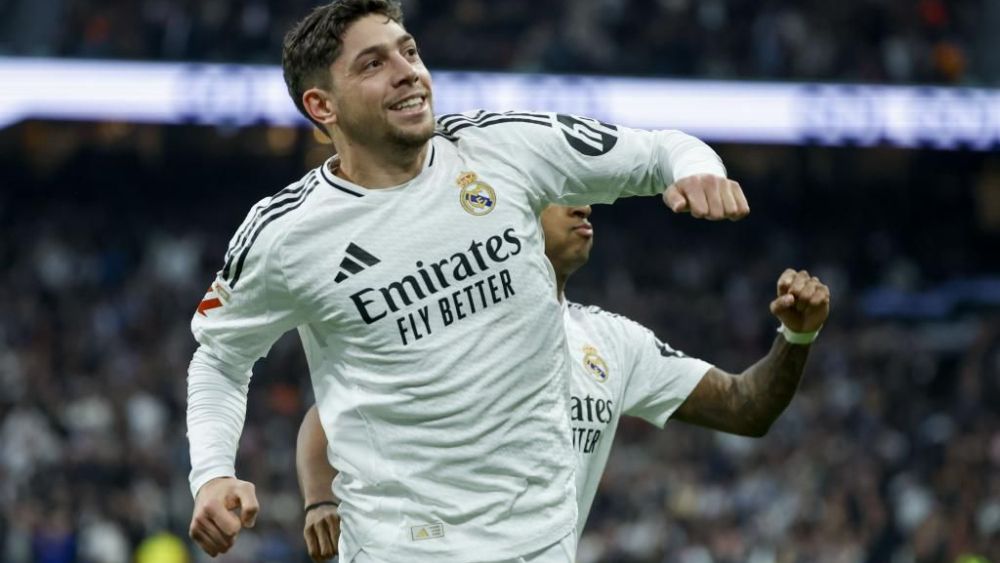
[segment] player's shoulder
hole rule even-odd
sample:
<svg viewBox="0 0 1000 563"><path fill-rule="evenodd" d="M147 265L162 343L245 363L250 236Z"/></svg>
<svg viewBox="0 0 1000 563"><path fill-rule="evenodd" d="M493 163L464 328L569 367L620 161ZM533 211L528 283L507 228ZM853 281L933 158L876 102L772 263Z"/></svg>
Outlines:
<svg viewBox="0 0 1000 563"><path fill-rule="evenodd" d="M567 301L566 315L568 323L573 323L586 330L600 330L615 333L640 331L650 332L648 328L633 320L623 315L608 311L598 306L581 304Z"/></svg>
<svg viewBox="0 0 1000 563"><path fill-rule="evenodd" d="M444 114L437 118L436 134L453 142L483 138L501 138L507 136L520 137L524 131L539 131L554 128L556 114L545 112L508 111L498 112L479 109L460 113Z"/></svg>
<svg viewBox="0 0 1000 563"><path fill-rule="evenodd" d="M255 257L267 253L281 237L289 232L289 227L299 220L302 215L308 212L310 200L320 182L318 169L312 169L298 180L289 184L272 195L263 198L253 205L228 245L223 268L220 272L220 277L234 286L243 272L246 264Z"/></svg>
<svg viewBox="0 0 1000 563"><path fill-rule="evenodd" d="M582 318L612 324L622 324L626 323L631 325L642 326L634 321L623 315L606 310L596 305L590 305L567 301L567 313L576 318Z"/></svg>
<svg viewBox="0 0 1000 563"><path fill-rule="evenodd" d="M567 302L564 315L564 321L567 337L571 350L583 350L585 355L592 351L620 370L621 377L616 377L616 388L620 391L624 390L633 374L631 368L636 352L641 343L648 342L647 334L651 334L644 327L622 315L605 310L598 306ZM589 349L596 346L596 352Z"/></svg>
<svg viewBox="0 0 1000 563"><path fill-rule="evenodd" d="M446 114L437 118L436 135L457 144L464 142L472 146L489 146L502 145L506 149L522 149L534 152L540 151L554 155L570 147L577 153L591 157L604 155L615 147L623 129L617 126L584 116L546 112L506 111L494 112L480 109L462 113Z"/></svg>
<svg viewBox="0 0 1000 563"><path fill-rule="evenodd" d="M244 221L241 229L252 225L252 231L261 237L264 233L268 234L283 230L275 224L294 222L297 218L310 210L309 202L321 180L318 167L309 171L301 178L287 185L273 194L263 198L253 205Z"/></svg>
<svg viewBox="0 0 1000 563"><path fill-rule="evenodd" d="M597 306L568 303L565 322L568 331L573 330L612 345L625 353L633 354L647 346L652 346L646 350L658 350L660 356L672 358L689 358L685 353L672 347L658 337L653 330L623 315L607 311Z"/></svg>

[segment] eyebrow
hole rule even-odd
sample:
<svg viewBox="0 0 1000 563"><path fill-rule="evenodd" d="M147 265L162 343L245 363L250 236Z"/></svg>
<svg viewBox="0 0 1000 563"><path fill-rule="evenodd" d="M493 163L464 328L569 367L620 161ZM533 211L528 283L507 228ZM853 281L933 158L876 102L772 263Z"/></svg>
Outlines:
<svg viewBox="0 0 1000 563"><path fill-rule="evenodd" d="M360 59L368 54L380 52L384 50L384 44L376 44L378 45L373 45L361 50L355 57L353 61L355 63ZM399 37L399 39L395 42L397 47L406 43L414 40L414 38L411 34L407 33Z"/></svg>

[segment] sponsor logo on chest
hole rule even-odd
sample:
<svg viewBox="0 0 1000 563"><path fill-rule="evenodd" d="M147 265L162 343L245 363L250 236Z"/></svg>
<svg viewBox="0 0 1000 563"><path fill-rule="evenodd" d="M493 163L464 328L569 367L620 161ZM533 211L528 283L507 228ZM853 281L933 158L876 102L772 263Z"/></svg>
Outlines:
<svg viewBox="0 0 1000 563"><path fill-rule="evenodd" d="M523 244L512 227L481 240L474 240L464 249L434 260L416 260L410 272L401 276L393 275L388 282L380 270L385 262L374 253L353 242L348 245L335 281L339 284L349 279L369 284L351 292L348 298L358 318L367 325L391 321L395 323L402 346L407 346L434 333L479 313L516 295L515 282L509 268L504 267L504 263L521 253Z"/></svg>

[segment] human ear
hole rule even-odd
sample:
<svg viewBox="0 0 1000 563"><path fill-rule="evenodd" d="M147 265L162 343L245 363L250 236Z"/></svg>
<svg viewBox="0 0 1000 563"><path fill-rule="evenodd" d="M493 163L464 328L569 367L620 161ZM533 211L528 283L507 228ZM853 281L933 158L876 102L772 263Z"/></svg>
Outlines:
<svg viewBox="0 0 1000 563"><path fill-rule="evenodd" d="M330 92L317 87L313 87L305 91L302 96L303 107L313 120L324 125L335 125L337 122L337 104Z"/></svg>

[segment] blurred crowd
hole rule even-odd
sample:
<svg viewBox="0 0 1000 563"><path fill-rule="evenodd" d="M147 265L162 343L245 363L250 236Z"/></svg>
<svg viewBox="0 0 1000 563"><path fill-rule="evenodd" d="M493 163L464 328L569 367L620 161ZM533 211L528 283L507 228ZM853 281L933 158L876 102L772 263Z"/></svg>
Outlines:
<svg viewBox="0 0 1000 563"><path fill-rule="evenodd" d="M1000 242L1000 162L995 155L858 149L720 147L732 176L741 180L754 212L744 222L710 224L668 214L656 200L629 200L595 209L596 247L591 262L569 283L569 299L601 306L645 323L673 346L736 372L766 352L776 327L766 308L783 267L807 268L833 287L833 314L814 349L802 388L787 412L763 439L734 438L670 422L662 432L638 420L624 420L580 548L580 563L841 563L1000 562L1000 279L995 254ZM186 368L194 346L188 322L219 265L227 240L250 205L317 163L327 151L305 130L255 128L241 131L107 124L26 123L0 134L0 312L0 560L9 563L181 563L202 559L185 536L191 512L184 416ZM244 532L225 562L306 562L293 461L294 434L312 395L298 338L288 334L256 368L238 463L241 476L256 483L263 509L256 528Z"/></svg>
<svg viewBox="0 0 1000 563"><path fill-rule="evenodd" d="M403 0L408 26L420 42L425 61L433 69L480 69L720 78L778 79L906 83L993 84L1000 82L1000 42L995 31L1000 25L1000 5L984 0L867 0L846 2L774 0L503 0ZM155 60L222 61L275 64L279 61L282 36L297 19L322 2L298 0L145 0L125 3L109 0L9 0L0 3L0 54Z"/></svg>

